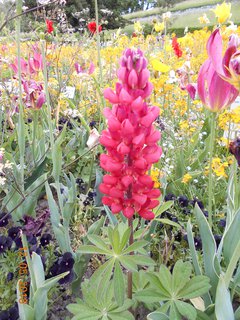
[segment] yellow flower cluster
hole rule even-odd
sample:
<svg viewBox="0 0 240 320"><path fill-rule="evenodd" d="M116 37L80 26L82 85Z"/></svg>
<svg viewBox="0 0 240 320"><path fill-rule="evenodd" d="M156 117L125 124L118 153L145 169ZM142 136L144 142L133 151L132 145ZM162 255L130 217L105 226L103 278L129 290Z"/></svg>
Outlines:
<svg viewBox="0 0 240 320"><path fill-rule="evenodd" d="M222 178L222 177L227 178L228 176L225 171L226 167L227 169L230 163L227 161L223 161L218 157L212 159L212 169L214 173L217 177ZM205 174L208 175L209 173L209 167L208 165L205 169Z"/></svg>
<svg viewBox="0 0 240 320"><path fill-rule="evenodd" d="M186 184L192 180L192 176L188 173L184 175L181 181L182 183Z"/></svg>
<svg viewBox="0 0 240 320"><path fill-rule="evenodd" d="M161 185L160 180L161 176L161 172L158 168L154 168L154 166L151 170L151 174L150 172L151 177L154 182L154 188L160 188Z"/></svg>

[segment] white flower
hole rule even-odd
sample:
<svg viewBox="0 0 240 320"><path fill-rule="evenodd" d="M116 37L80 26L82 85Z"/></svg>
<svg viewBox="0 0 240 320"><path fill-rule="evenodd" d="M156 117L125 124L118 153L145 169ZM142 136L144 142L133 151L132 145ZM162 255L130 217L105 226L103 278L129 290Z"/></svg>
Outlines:
<svg viewBox="0 0 240 320"><path fill-rule="evenodd" d="M92 129L87 142L87 146L90 148L91 148L98 144L100 135L96 128L95 128L93 129Z"/></svg>
<svg viewBox="0 0 240 320"><path fill-rule="evenodd" d="M4 177L0 177L0 186L4 186L5 182L6 182L6 178Z"/></svg>
<svg viewBox="0 0 240 320"><path fill-rule="evenodd" d="M50 3L50 0L38 0L38 3L41 5L46 5Z"/></svg>
<svg viewBox="0 0 240 320"><path fill-rule="evenodd" d="M170 19L172 15L170 11L169 11L165 13L163 13L162 17L163 21L164 19L165 21Z"/></svg>

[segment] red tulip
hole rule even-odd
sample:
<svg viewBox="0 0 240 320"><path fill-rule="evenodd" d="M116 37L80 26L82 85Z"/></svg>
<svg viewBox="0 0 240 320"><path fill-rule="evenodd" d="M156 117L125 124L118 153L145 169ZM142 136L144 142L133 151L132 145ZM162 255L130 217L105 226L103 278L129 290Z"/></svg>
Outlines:
<svg viewBox="0 0 240 320"><path fill-rule="evenodd" d="M88 25L88 29L92 34L96 33L97 29L97 25L95 21L91 21L93 22L89 22ZM99 32L103 31L102 30L102 26L100 24L98 28Z"/></svg>
<svg viewBox="0 0 240 320"><path fill-rule="evenodd" d="M182 56L182 52L183 53L177 40L177 37L174 37L172 40L172 47L174 51L176 56L179 58Z"/></svg>
<svg viewBox="0 0 240 320"><path fill-rule="evenodd" d="M47 32L50 33L52 33L54 30L53 25L53 21L46 19Z"/></svg>

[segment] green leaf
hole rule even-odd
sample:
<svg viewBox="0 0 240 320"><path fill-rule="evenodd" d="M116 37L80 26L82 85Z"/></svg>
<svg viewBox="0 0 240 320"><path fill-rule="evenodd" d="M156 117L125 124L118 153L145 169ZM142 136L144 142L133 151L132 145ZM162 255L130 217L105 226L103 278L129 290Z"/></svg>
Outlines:
<svg viewBox="0 0 240 320"><path fill-rule="evenodd" d="M45 275L43 266L42 261L40 256L34 252L32 254L32 265L35 278L36 282L37 289L41 287L44 283L45 279Z"/></svg>
<svg viewBox="0 0 240 320"><path fill-rule="evenodd" d="M240 320L240 305L235 312L235 318L236 320Z"/></svg>
<svg viewBox="0 0 240 320"><path fill-rule="evenodd" d="M188 242L191 254L192 260L193 260L193 264L196 275L200 275L202 274L199 263L195 247L194 242L194 240L192 232L192 227L190 221L191 220L188 220L187 227L187 234Z"/></svg>
<svg viewBox="0 0 240 320"><path fill-rule="evenodd" d="M53 168L52 174L53 176L55 181L58 181L61 173L62 165L62 151L61 144L62 144L66 134L66 125L65 125L56 141L55 141L52 152L52 156Z"/></svg>
<svg viewBox="0 0 240 320"><path fill-rule="evenodd" d="M211 286L210 286L209 282L209 278L205 276L196 276L190 280L184 287L184 288L179 291L178 294L179 297L185 299L190 299L195 298L201 296L206 293L207 293Z"/></svg>
<svg viewBox="0 0 240 320"><path fill-rule="evenodd" d="M144 303L151 303L149 304L156 303L161 301L165 301L169 300L169 297L163 294L159 291L150 289L143 289L145 290L138 291L134 296L135 299Z"/></svg>
<svg viewBox="0 0 240 320"><path fill-rule="evenodd" d="M147 241L143 240L138 240L140 241L136 241L125 249L122 253L123 254L127 254L132 252L137 251L142 248L146 246L148 243Z"/></svg>
<svg viewBox="0 0 240 320"><path fill-rule="evenodd" d="M132 314L130 312L126 311L125 312L119 313L109 313L109 319L114 320L134 320L134 318Z"/></svg>
<svg viewBox="0 0 240 320"><path fill-rule="evenodd" d="M170 309L170 319L173 320L173 319L176 320L182 320L182 318L174 302L172 301Z"/></svg>
<svg viewBox="0 0 240 320"><path fill-rule="evenodd" d="M159 287L157 288L161 288L161 291L164 287L164 289L168 294L170 298L171 294L171 293L173 289L172 284L172 276L169 270L165 265L161 265L160 268L158 278L156 275L156 279L157 277L155 284ZM153 273L152 275L152 280L155 275ZM151 275L150 276L151 278Z"/></svg>
<svg viewBox="0 0 240 320"><path fill-rule="evenodd" d="M156 311L157 312L153 312L149 314L148 313L147 320L170 320L169 317L164 314L160 312Z"/></svg>
<svg viewBox="0 0 240 320"><path fill-rule="evenodd" d="M172 279L172 285L173 291L177 294L189 281L191 275L192 269L190 262L183 262L182 260L178 260L175 265L173 270Z"/></svg>
<svg viewBox="0 0 240 320"><path fill-rule="evenodd" d="M167 289L164 284L165 284L166 280L162 278L167 275L166 269L165 271L166 266L161 266L158 274L151 272L147 273L147 278L149 279L152 286L154 288L161 293L161 296L163 296L167 298L167 299L171 299L172 293L172 289L170 292L168 287ZM171 285L170 288L171 290Z"/></svg>
<svg viewBox="0 0 240 320"><path fill-rule="evenodd" d="M176 306L180 314L189 320L196 320L197 314L196 309L194 307L187 303L180 301L176 300L178 301L175 301Z"/></svg>
<svg viewBox="0 0 240 320"><path fill-rule="evenodd" d="M117 225L118 221L116 217L110 210L108 206L104 205L104 209L106 213L108 218L109 218L110 221L113 226Z"/></svg>
<svg viewBox="0 0 240 320"><path fill-rule="evenodd" d="M197 310L197 320L211 320L211 318L209 318L209 316L203 312L199 310Z"/></svg>
<svg viewBox="0 0 240 320"><path fill-rule="evenodd" d="M90 242L91 242L97 247L100 249L105 251L109 253L110 254L112 254L111 250L109 248L106 244L101 238L100 236L90 234L86 236L88 237L88 238Z"/></svg>
<svg viewBox="0 0 240 320"><path fill-rule="evenodd" d="M229 291L227 289L223 276L220 276L219 281L217 288L215 304L215 312L217 320L234 320L234 315L233 308Z"/></svg>
<svg viewBox="0 0 240 320"><path fill-rule="evenodd" d="M128 270L132 271L136 271L138 270L137 265L133 260L130 255L127 255L123 256L119 256L119 258L118 258L123 267Z"/></svg>
<svg viewBox="0 0 240 320"><path fill-rule="evenodd" d="M125 292L125 281L123 273L119 262L116 259L115 266L113 279L114 283L114 292L115 298L119 306L122 306L124 302Z"/></svg>
<svg viewBox="0 0 240 320"><path fill-rule="evenodd" d="M118 226L117 224L113 230L112 236L112 240L111 244L115 253L118 254L120 254L120 236L118 228Z"/></svg>
<svg viewBox="0 0 240 320"><path fill-rule="evenodd" d="M79 253L90 254L99 254L108 255L109 253L108 251L104 250L92 245L80 245L79 249L78 250Z"/></svg>
<svg viewBox="0 0 240 320"><path fill-rule="evenodd" d="M113 268L115 263L115 259L113 258L111 259L102 266L106 266L105 267L101 273L100 277L101 279L97 286L97 296L101 296L102 297L102 301L104 301L107 295L108 297L109 293L108 291L109 285L109 283L113 272ZM94 284L94 281L91 282ZM96 282L98 282L97 280Z"/></svg>
<svg viewBox="0 0 240 320"><path fill-rule="evenodd" d="M174 201L169 201L165 202L161 205L157 207L155 214L155 216L154 220L160 215L164 212L166 211L174 205Z"/></svg>
<svg viewBox="0 0 240 320"><path fill-rule="evenodd" d="M132 255L127 257L138 265L147 266L153 266L155 265L155 261L151 259L151 258L144 255L138 255L140 254L136 255ZM124 257L126 257L125 255Z"/></svg>
<svg viewBox="0 0 240 320"><path fill-rule="evenodd" d="M18 304L19 312L19 316L21 320L35 320L34 317L34 311L32 307L30 305L21 303L19 302L21 298L21 295L19 289L19 285L21 281L20 279L17 284L17 294Z"/></svg>
<svg viewBox="0 0 240 320"><path fill-rule="evenodd" d="M224 234L223 245L223 255L225 260L227 264L229 264L239 240L239 237L235 236L239 233L240 227L240 208L237 213L235 215L225 235Z"/></svg>
<svg viewBox="0 0 240 320"><path fill-rule="evenodd" d="M127 228L124 232L122 237L121 240L120 245L119 249L120 247L120 252L122 252L122 251L125 247L129 240L131 232L130 228Z"/></svg>
<svg viewBox="0 0 240 320"><path fill-rule="evenodd" d="M210 278L210 282L212 287L211 290L213 297L215 297L217 285L218 283L218 275L220 272L220 266L219 262L216 257L216 244L210 227L203 213L197 204L196 204L194 209L194 213L196 217L199 228L202 241L203 251L204 263L205 271L206 275Z"/></svg>
<svg viewBox="0 0 240 320"><path fill-rule="evenodd" d="M160 223L165 224L173 226L179 229L181 229L181 226L177 223L165 218L161 218L157 219L154 219L157 221L162 222Z"/></svg>

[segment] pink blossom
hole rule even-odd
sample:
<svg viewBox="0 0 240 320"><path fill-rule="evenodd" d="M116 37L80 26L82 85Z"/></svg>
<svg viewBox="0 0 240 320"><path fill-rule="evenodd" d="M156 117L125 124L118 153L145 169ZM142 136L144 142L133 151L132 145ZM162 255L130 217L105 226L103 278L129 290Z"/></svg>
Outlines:
<svg viewBox="0 0 240 320"><path fill-rule="evenodd" d="M88 71L85 66L86 65L81 65L77 63L74 64L75 69L77 73L78 74L85 73L90 75L95 71L95 67L93 63L91 62Z"/></svg>
<svg viewBox="0 0 240 320"><path fill-rule="evenodd" d="M239 90L240 88L240 49L238 49L240 42L240 38L236 35L232 35L229 40L228 46L225 52L224 56L222 56L223 51L223 47L222 38L220 33L220 29L216 29L211 35L208 41L207 46L208 55L213 67L220 77L234 86Z"/></svg>
<svg viewBox="0 0 240 320"><path fill-rule="evenodd" d="M148 106L145 100L151 93L153 87L149 81L149 72L147 68L147 61L141 50L135 50L127 49L122 56L120 63L120 67L117 74L121 82L117 83L114 91L109 88L105 90L104 97L113 105L112 109L105 107L104 114L108 122L108 128L101 133L100 142L106 148L107 154L100 155L100 164L103 169L110 172L103 177L103 181L100 186L100 191L105 194L102 200L104 204L110 206L113 213L123 212L124 216L130 219L137 213L144 219L153 219L155 214L151 211L160 203L157 199L160 195L160 190L153 188L154 184L151 178L147 173L153 163L157 163L159 161L162 151L157 143L160 138L160 132L156 130L153 124L159 114L159 108L152 106Z"/></svg>
<svg viewBox="0 0 240 320"><path fill-rule="evenodd" d="M234 102L239 93L238 89L238 81L240 81L240 63L234 67L234 60L236 63L236 56L229 54L237 51L235 44L239 43L236 38L230 38L230 45L227 50L224 57L222 59L222 39L218 29L213 32L208 41L207 45L207 49L209 57L204 63L199 71L197 87L199 96L205 106L213 111L218 111L228 106ZM239 66L239 75L237 75L237 71ZM239 52L239 58L240 56L240 50Z"/></svg>
<svg viewBox="0 0 240 320"><path fill-rule="evenodd" d="M37 82L33 80L29 80L29 81L24 80L23 83L23 87L25 94L24 102L28 108L39 109L40 109L45 102L46 100L45 93L44 93L42 84Z"/></svg>

